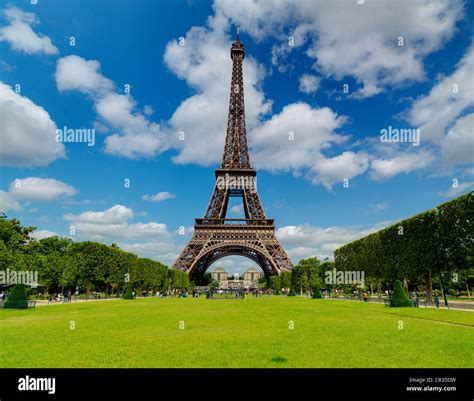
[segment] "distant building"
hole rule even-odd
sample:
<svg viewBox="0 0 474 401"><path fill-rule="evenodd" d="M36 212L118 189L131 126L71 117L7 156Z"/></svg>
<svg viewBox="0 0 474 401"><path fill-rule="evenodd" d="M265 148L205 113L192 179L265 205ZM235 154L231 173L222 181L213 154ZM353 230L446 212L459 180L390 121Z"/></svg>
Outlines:
<svg viewBox="0 0 474 401"><path fill-rule="evenodd" d="M259 287L258 281L265 274L254 267L252 267L244 272L242 277L235 278L231 276L221 267L217 267L211 274L212 279L219 282L219 288L225 289L238 288L242 288L247 289Z"/></svg>
<svg viewBox="0 0 474 401"><path fill-rule="evenodd" d="M221 267L217 267L211 274L212 279L220 282L228 279L228 273Z"/></svg>

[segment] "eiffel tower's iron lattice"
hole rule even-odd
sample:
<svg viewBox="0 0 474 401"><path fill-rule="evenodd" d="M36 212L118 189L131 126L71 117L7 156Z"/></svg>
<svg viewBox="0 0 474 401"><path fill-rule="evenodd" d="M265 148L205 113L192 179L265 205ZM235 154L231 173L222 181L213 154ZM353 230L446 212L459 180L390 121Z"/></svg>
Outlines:
<svg viewBox="0 0 474 401"><path fill-rule="evenodd" d="M221 165L216 171L216 183L204 217L195 219L194 235L174 264L173 268L188 272L190 279L199 282L207 269L213 262L226 256L237 255L248 257L259 265L267 276L276 275L292 269L292 263L275 235L274 219L267 219L256 188L256 170L251 167L248 149L245 120L243 75L242 68L245 52L237 29L237 37L231 48L231 58L233 63L226 140ZM226 215L229 198L235 196L241 197L246 219L227 219Z"/></svg>

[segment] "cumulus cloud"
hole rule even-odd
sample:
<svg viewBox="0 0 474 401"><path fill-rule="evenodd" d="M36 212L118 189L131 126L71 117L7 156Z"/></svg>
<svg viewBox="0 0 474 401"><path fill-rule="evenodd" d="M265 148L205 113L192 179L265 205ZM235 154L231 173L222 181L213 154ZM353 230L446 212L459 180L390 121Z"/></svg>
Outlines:
<svg viewBox="0 0 474 401"><path fill-rule="evenodd" d="M421 151L417 153L407 153L391 158L374 159L371 163L371 170L370 175L373 180L387 180L398 174L403 173L407 174L414 171L427 168L434 160L434 156L428 151Z"/></svg>
<svg viewBox="0 0 474 401"><path fill-rule="evenodd" d="M339 116L328 107L319 108L300 102L286 105L279 113L269 116L272 101L266 100L260 85L265 76L265 70L247 53L244 64L244 75L247 129L252 161L256 168L277 172L289 172L307 178L316 184L322 184L330 188L334 182L347 178L351 178L366 171L368 166L368 156L362 153L348 152L328 157L324 154L331 146L346 142L349 137L335 132L348 120L345 116ZM227 36L229 22L218 2L214 15L209 18L206 27L194 27L187 32L183 44L176 41L169 42L166 48L164 59L169 69L195 89L198 93L183 101L168 122L169 137L177 137L178 132L184 133L184 140L174 141L172 146L179 149L179 154L172 159L177 163L195 163L208 166L219 161L224 144L228 103L221 100L228 99L232 66L229 51L230 40ZM312 75L304 78L303 87L308 91L316 89L317 78ZM261 7L253 3L249 7Z"/></svg>
<svg viewBox="0 0 474 401"><path fill-rule="evenodd" d="M0 82L0 143L0 163L5 166L18 167L34 167L47 165L56 159L65 157L65 150L64 145L55 141L57 127L46 110L32 102L30 99L15 92L11 87Z"/></svg>
<svg viewBox="0 0 474 401"><path fill-rule="evenodd" d="M304 93L308 94L316 92L319 87L320 82L320 78L310 74L303 74L299 79L299 90Z"/></svg>
<svg viewBox="0 0 474 401"><path fill-rule="evenodd" d="M0 41L4 41L10 44L11 48L16 51L20 51L29 54L41 54L41 53L49 55L59 53L58 49L53 45L51 39L46 36L33 31L32 26L40 22L33 13L25 12L14 6L9 6L3 10L4 18L8 21L8 25L0 27Z"/></svg>
<svg viewBox="0 0 474 401"><path fill-rule="evenodd" d="M363 173L368 169L369 163L369 156L363 152L356 153L349 151L347 151L338 156L327 158L322 157L314 163L311 170L312 182L315 183L322 183L326 188L331 188L334 183L341 182L346 179L348 180L358 175Z"/></svg>
<svg viewBox="0 0 474 401"><path fill-rule="evenodd" d="M451 164L467 164L474 165L474 112L458 119L453 127L448 132L441 143L442 152L444 160Z"/></svg>
<svg viewBox="0 0 474 401"><path fill-rule="evenodd" d="M75 90L88 94L103 94L114 89L114 83L100 73L100 63L95 60L87 60L81 57L75 55L71 55L59 59L56 66L55 78L58 90L62 91Z"/></svg>
<svg viewBox="0 0 474 401"><path fill-rule="evenodd" d="M175 197L175 195L169 192L160 192L154 195L149 195L147 194L142 197L143 200L150 201L157 201L157 202L169 199L174 199Z"/></svg>
<svg viewBox="0 0 474 401"><path fill-rule="evenodd" d="M275 45L273 61L278 66L285 65L288 53L300 47L310 59L317 60L313 67L324 76L340 80L347 76L352 76L361 86L356 93L360 97L369 97L381 92L385 88L424 79L423 58L442 47L453 35L456 23L463 15L463 2L458 0L444 1L433 1L425 0L413 2L395 3L388 0L369 2L359 5L355 2L316 2L309 0L294 2L289 1L245 0L237 3L224 0L216 0L215 9L229 17L256 40L263 40L268 37L275 37L281 41L281 45ZM290 46L288 40L289 35L293 37L294 46ZM403 36L403 46L398 46L399 36Z"/></svg>
<svg viewBox="0 0 474 401"><path fill-rule="evenodd" d="M371 228L365 229L361 229L354 227L332 227L324 228L315 226L308 224L297 226L289 226L281 227L276 231L276 235L283 245L294 263L296 263L301 259L315 256L322 260L327 257L332 259L334 250L347 243L354 241L375 231L383 227L387 223L382 223Z"/></svg>
<svg viewBox="0 0 474 401"><path fill-rule="evenodd" d="M100 63L96 60L87 60L74 54L58 60L55 74L56 84L59 91L78 91L92 97L99 121L95 124L103 131L111 131L104 141L106 153L133 159L143 157L152 157L168 148L168 143L158 124L153 122L148 119L149 108L144 112L138 110L137 103L131 95L119 94L114 92L115 84L100 72Z"/></svg>
<svg viewBox="0 0 474 401"><path fill-rule="evenodd" d="M114 93L109 93L96 102L96 110L98 115L113 128L117 131L105 138L105 152L133 159L141 157L152 157L158 153L168 148L167 141L158 124L152 122L145 116L136 110L136 103L130 95L121 95Z"/></svg>
<svg viewBox="0 0 474 401"><path fill-rule="evenodd" d="M14 198L10 193L2 190L0 190L0 212L17 211L21 210L21 206L20 205Z"/></svg>
<svg viewBox="0 0 474 401"><path fill-rule="evenodd" d="M17 199L27 201L38 201L47 202L55 200L61 196L71 196L76 194L77 190L71 186L63 182L53 179L32 177L21 179L16 179L10 183L9 190L10 195Z"/></svg>
<svg viewBox="0 0 474 401"><path fill-rule="evenodd" d="M70 214L64 214L63 219L70 222L75 228L76 234L84 238L98 240L102 241L106 240L129 239L146 239L152 237L156 237L165 238L171 236L167 228L166 224L154 222L142 223L129 223L129 221L134 215L133 210L122 205L116 205L104 211L87 211L78 215Z"/></svg>
<svg viewBox="0 0 474 401"><path fill-rule="evenodd" d="M413 104L408 113L408 119L410 123L419 127L422 139L439 144L443 141L446 129L455 119L459 117L463 110L474 105L474 98L472 94L473 88L472 78L474 75L474 46L471 46L458 64L456 69L451 75L441 78L437 84L433 86L429 93L418 98Z"/></svg>
<svg viewBox="0 0 474 401"><path fill-rule="evenodd" d="M124 242L119 242L118 245L123 250L134 253L140 256L156 260L166 265L171 266L175 262L179 255L180 254L176 252L177 248L173 242L168 240L159 240L161 241L138 242L134 243Z"/></svg>
<svg viewBox="0 0 474 401"><path fill-rule="evenodd" d="M84 212L79 215L67 214L62 217L68 221L73 221L81 223L106 224L119 224L124 223L128 220L133 217L133 210L122 205L115 205L108 210L96 212L92 211L88 211Z"/></svg>
<svg viewBox="0 0 474 401"><path fill-rule="evenodd" d="M329 108L313 108L307 104L302 102L286 105L280 113L275 115L253 130L249 139L253 150L252 154L256 167L273 171L284 170L282 171L297 170L311 165L315 158L320 155L320 151L332 143L342 143L346 138L333 132L342 126L345 121L344 117L338 116Z"/></svg>

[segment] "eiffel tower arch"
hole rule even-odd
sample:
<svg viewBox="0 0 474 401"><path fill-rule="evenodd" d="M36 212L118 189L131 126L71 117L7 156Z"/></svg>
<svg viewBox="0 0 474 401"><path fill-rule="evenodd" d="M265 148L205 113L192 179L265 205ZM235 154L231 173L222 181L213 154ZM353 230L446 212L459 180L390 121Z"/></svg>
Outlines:
<svg viewBox="0 0 474 401"><path fill-rule="evenodd" d="M285 251L276 237L274 221L266 216L257 191L256 179L257 171L251 167L248 149L245 119L243 75L242 69L245 51L237 30L237 39L232 44L230 54L233 63L226 140L221 165L215 172L216 182L204 218L195 219L194 232L193 236L176 261L173 268L185 271L189 274L191 280L198 282L212 263L221 258L234 255L247 257L259 265L267 277L291 270L293 266ZM246 219L235 219L225 218L230 197L241 197Z"/></svg>

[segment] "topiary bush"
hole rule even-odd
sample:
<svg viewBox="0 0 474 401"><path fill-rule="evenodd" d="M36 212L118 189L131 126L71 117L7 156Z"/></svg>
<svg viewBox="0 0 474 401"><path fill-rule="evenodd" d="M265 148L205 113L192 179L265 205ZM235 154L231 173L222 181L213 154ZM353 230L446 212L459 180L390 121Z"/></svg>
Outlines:
<svg viewBox="0 0 474 401"><path fill-rule="evenodd" d="M312 298L315 299L321 299L322 297L322 295L319 286L318 287L317 285L312 288Z"/></svg>
<svg viewBox="0 0 474 401"><path fill-rule="evenodd" d="M27 309L28 305L26 294L26 290L25 285L21 284L17 284L11 290L8 297L5 302L4 307L6 309Z"/></svg>
<svg viewBox="0 0 474 401"><path fill-rule="evenodd" d="M413 304L402 285L402 283L398 280L396 280L394 284L394 291L392 296L390 300L390 306L393 307L409 307L413 306Z"/></svg>
<svg viewBox="0 0 474 401"><path fill-rule="evenodd" d="M135 298L133 294L132 287L130 286L128 286L124 294L123 299L125 299L130 300Z"/></svg>

